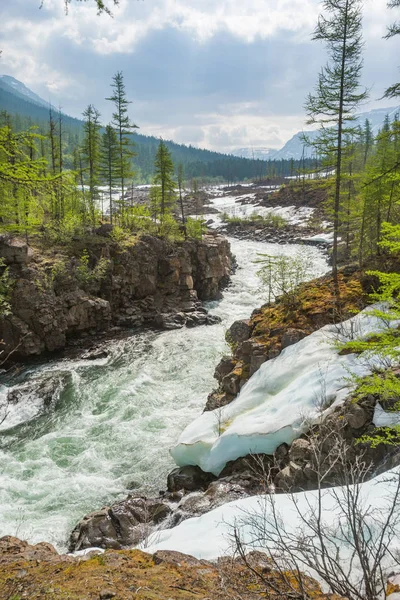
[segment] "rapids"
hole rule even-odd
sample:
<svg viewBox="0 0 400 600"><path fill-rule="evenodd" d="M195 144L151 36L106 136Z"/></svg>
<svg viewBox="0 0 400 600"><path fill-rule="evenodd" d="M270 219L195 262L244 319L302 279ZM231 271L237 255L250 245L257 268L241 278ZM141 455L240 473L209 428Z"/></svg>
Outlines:
<svg viewBox="0 0 400 600"><path fill-rule="evenodd" d="M34 378L43 373L68 374L67 383L49 406L29 406L29 396L17 406L0 428L0 535L16 535L32 543L47 541L64 551L68 535L77 520L87 513L139 489L153 492L165 488L166 476L174 464L169 452L183 430L203 409L208 394L214 387L213 373L221 355L229 350L224 339L225 330L237 319L249 317L253 309L265 301L256 272L260 266L254 263L258 253L293 255L299 247L232 240L231 245L239 266L221 301L206 304L210 311L223 319L220 325L163 332L146 331L134 334L126 339L107 343L109 358L95 361L57 360L28 368L19 380L28 376ZM301 247L311 268L309 276L318 276L326 271L326 260L318 249ZM7 391L4 384L0 392ZM15 385L15 380L6 385Z"/></svg>

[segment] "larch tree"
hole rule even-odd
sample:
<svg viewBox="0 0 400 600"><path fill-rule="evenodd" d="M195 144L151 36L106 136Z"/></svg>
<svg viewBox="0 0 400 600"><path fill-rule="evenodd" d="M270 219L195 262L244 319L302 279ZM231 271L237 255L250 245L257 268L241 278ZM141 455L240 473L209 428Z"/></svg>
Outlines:
<svg viewBox="0 0 400 600"><path fill-rule="evenodd" d="M400 21L397 21L389 25L385 38L388 39L400 34ZM384 97L390 98L394 98L400 96L400 82L394 84L388 88L385 92ZM387 3L388 8L400 8L400 0L391 0Z"/></svg>
<svg viewBox="0 0 400 600"><path fill-rule="evenodd" d="M101 126L99 121L100 113L91 103L83 113L84 119L84 137L82 150L86 169L86 178L88 187L89 213L91 224L94 227L96 220L96 206L99 195L98 184L99 186L99 173L100 141L101 143L100 130Z"/></svg>
<svg viewBox="0 0 400 600"><path fill-rule="evenodd" d="M187 239L187 235L186 220L184 211L183 200L184 178L184 168L182 163L179 163L177 171L177 179L179 194L179 198L183 228L185 239Z"/></svg>
<svg viewBox="0 0 400 600"><path fill-rule="evenodd" d="M113 203L113 194L119 183L120 179L120 173L119 169L120 165L120 157L118 140L116 132L111 125L107 125L102 136L100 159L100 176L107 187L109 199L109 203L110 223L113 224L113 214L114 210Z"/></svg>
<svg viewBox="0 0 400 600"><path fill-rule="evenodd" d="M121 218L122 224L124 224L125 200L125 193L126 181L134 175L131 164L134 153L131 149L133 142L129 139L128 135L133 133L138 127L131 120L128 113L128 107L131 102L127 100L122 71L117 73L113 78L113 82L111 85L113 89L113 95L106 99L114 103L115 110L112 116L112 125L116 132L118 137L119 159L119 174L121 189Z"/></svg>
<svg viewBox="0 0 400 600"><path fill-rule="evenodd" d="M161 226L165 219L171 212L176 202L176 183L174 179L174 164L169 150L164 141L160 140L154 163L154 167L155 173L150 194L153 215L155 219L159 219Z"/></svg>
<svg viewBox="0 0 400 600"><path fill-rule="evenodd" d="M360 79L363 65L362 54L362 16L363 0L323 0L323 7L326 12L320 16L312 39L325 42L328 52L328 62L320 72L315 92L309 95L306 102L306 109L308 117L308 124L319 124L322 130L315 144L320 154L330 158L335 169L335 181L333 215L334 227L334 235L332 259L333 273L337 295L339 294L338 277L338 239L342 173L342 161L344 137L356 134L356 128L351 126L356 108L368 97L368 91L360 89Z"/></svg>

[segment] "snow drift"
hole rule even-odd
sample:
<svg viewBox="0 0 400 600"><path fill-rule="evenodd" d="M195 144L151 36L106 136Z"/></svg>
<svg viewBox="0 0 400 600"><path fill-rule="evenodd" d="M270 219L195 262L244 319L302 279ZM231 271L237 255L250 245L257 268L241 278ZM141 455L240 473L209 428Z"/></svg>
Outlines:
<svg viewBox="0 0 400 600"><path fill-rule="evenodd" d="M285 349L278 357L263 364L242 389L238 397L230 404L220 409L202 414L184 430L171 453L178 466L197 465L205 471L218 475L228 462L251 453L263 453L271 455L283 443L290 444L308 429L310 421L315 422L333 407L344 401L349 391L350 375L365 376L371 371L371 361L368 365L364 359L352 354L340 356L334 342L367 337L382 330L385 326L381 320L370 314L371 307L339 325L328 325L313 333L299 342Z"/></svg>

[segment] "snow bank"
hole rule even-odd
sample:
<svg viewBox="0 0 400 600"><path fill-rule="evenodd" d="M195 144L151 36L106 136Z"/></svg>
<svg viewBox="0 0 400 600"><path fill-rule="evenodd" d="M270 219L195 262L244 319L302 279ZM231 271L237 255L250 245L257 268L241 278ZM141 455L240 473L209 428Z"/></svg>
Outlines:
<svg viewBox="0 0 400 600"><path fill-rule="evenodd" d="M343 402L349 391L349 373L364 376L370 372L371 362L367 365L363 359L353 354L339 356L333 344L334 340L347 341L353 336L365 337L384 329L382 321L369 314L369 309L338 325L327 325L294 345L287 348L276 358L268 361L252 376L232 403L220 409L202 414L184 430L171 453L178 466L197 465L205 471L218 475L229 461L254 453L272 454L281 443L290 444L309 428L310 421L315 422L321 417L321 406L328 407L322 414L336 405Z"/></svg>
<svg viewBox="0 0 400 600"><path fill-rule="evenodd" d="M302 525L299 515L307 516L313 512L318 505L318 491L300 492L293 496L281 494L269 498L265 496L255 496L223 505L201 516L186 520L174 528L153 533L147 541L145 551L151 553L161 550L174 550L203 559L211 560L220 556L232 554L234 549L231 538L235 524L240 529L242 539L250 548L254 548L255 531L248 517L252 516L252 524L259 517L268 529L272 530L272 500L277 515L283 517L284 527L283 535L296 533ZM389 510L400 472L398 467L370 481L360 485L360 505L373 507L371 514L372 522L377 514L384 515ZM322 522L327 527L335 526L338 517L337 500L341 498L340 487L332 490L323 490L321 503L322 509ZM396 544L399 545L400 535L400 524L397 519L398 534Z"/></svg>
<svg viewBox="0 0 400 600"><path fill-rule="evenodd" d="M324 243L330 245L334 244L333 243L334 239L333 233L322 233L310 237L302 238L301 237L301 241L307 242Z"/></svg>
<svg viewBox="0 0 400 600"><path fill-rule="evenodd" d="M388 412L383 409L380 403L377 403L375 408L373 420L373 424L377 427L389 427L397 425L400 425L400 412Z"/></svg>

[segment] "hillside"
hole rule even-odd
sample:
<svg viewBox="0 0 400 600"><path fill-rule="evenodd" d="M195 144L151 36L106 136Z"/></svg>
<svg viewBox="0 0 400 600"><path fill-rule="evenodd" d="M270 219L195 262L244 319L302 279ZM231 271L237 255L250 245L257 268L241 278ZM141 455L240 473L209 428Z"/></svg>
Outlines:
<svg viewBox="0 0 400 600"><path fill-rule="evenodd" d="M233 181L251 178L261 178L266 172L266 160L252 160L175 143L171 140L166 143L171 152L174 164L183 163L187 178L218 178L225 181ZM10 76L2 75L0 79L0 110L4 110L13 115L18 115L16 122L17 128L23 128L33 124L37 125L40 131L47 132L50 104L29 89L21 82ZM135 133L133 139L137 156L134 159L137 182L148 182L152 176L154 158L159 142L158 138ZM82 136L83 121L69 116L63 113L62 117L64 130L68 139L75 135ZM67 146L66 153L71 152Z"/></svg>

